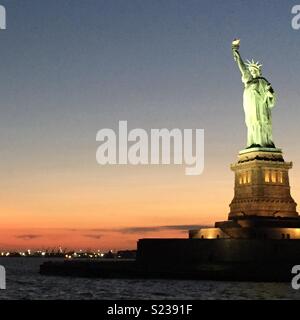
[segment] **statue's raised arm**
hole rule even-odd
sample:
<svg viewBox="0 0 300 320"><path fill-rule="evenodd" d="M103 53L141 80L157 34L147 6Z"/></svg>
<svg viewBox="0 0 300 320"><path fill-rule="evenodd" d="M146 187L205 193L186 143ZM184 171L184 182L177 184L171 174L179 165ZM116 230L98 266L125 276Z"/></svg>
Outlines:
<svg viewBox="0 0 300 320"><path fill-rule="evenodd" d="M242 81L245 83L252 79L251 74L249 71L249 70L245 64L239 52L240 41L239 39L235 39L232 43L232 52L234 59L238 66L242 76Z"/></svg>

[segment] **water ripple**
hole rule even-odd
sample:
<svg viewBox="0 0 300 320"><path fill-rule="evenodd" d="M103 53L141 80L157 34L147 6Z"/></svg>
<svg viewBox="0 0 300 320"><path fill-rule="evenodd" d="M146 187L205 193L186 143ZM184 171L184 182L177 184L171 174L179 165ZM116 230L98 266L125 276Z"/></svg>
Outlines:
<svg viewBox="0 0 300 320"><path fill-rule="evenodd" d="M300 292L293 290L289 283L259 283L237 282L196 281L190 280L150 280L132 279L128 280L124 279L89 279L79 278L49 277L38 275L39 265L44 262L44 259L4 258L0 258L0 264L6 267L7 277L7 290L0 291L0 299L18 299L23 300L34 299L74 299L83 300L100 299L104 300L115 299L140 299L145 300L158 299L189 299L193 300L204 299L300 299Z"/></svg>

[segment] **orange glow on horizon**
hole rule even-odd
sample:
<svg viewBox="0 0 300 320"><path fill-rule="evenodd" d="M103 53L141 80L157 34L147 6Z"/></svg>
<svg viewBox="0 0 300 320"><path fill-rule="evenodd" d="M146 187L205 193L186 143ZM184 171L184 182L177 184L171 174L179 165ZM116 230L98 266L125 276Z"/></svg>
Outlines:
<svg viewBox="0 0 300 320"><path fill-rule="evenodd" d="M181 230L160 228L152 230L154 226L207 225L212 226L215 221L226 220L229 210L228 206L233 196L233 175L225 165L207 164L205 171L201 176L191 177L185 176L181 168L169 166L159 167L113 167L97 168L86 170L50 171L46 173L42 170L14 175L10 179L2 180L0 244L0 248L42 248L62 246L68 248L123 249L136 247L136 242L139 238L156 237L188 237L188 233ZM295 180L299 177L292 171L292 194L296 201L300 196L300 190ZM129 232L119 231L125 228L144 228L148 228L152 231ZM69 230L80 230L73 233ZM95 236L95 230L100 230Z"/></svg>

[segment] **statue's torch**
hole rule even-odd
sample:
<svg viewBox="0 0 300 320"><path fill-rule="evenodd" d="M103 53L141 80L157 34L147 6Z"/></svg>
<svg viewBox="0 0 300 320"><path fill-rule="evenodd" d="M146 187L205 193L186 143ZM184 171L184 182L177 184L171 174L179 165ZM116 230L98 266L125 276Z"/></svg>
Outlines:
<svg viewBox="0 0 300 320"><path fill-rule="evenodd" d="M232 42L232 50L233 56L235 61L237 61L239 55L238 51L240 46L240 39L234 39Z"/></svg>
<svg viewBox="0 0 300 320"><path fill-rule="evenodd" d="M238 50L240 46L240 39L234 39L232 42L232 49L234 50Z"/></svg>

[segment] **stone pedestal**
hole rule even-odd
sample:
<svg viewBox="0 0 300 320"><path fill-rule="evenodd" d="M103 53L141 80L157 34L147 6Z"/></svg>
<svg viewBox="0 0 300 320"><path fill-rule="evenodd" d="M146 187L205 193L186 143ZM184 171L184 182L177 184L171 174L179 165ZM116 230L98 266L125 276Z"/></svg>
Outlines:
<svg viewBox="0 0 300 320"><path fill-rule="evenodd" d="M230 209L229 216L227 221L216 222L214 228L204 228L189 231L189 238L194 239L278 239L285 240L300 239L300 219L296 210L296 204L290 193L288 170L292 168L292 162L285 162L281 150L273 148L253 148L240 151L237 163L231 165L231 168L235 174L234 197L230 205Z"/></svg>
<svg viewBox="0 0 300 320"><path fill-rule="evenodd" d="M238 162L232 165L231 168L235 174L234 198L230 204L230 208L229 219L240 216L255 216L278 217L299 217L296 208L296 204L290 193L288 170L292 168L292 163L284 161L282 153L280 149L266 148L255 148L243 150L239 153Z"/></svg>

